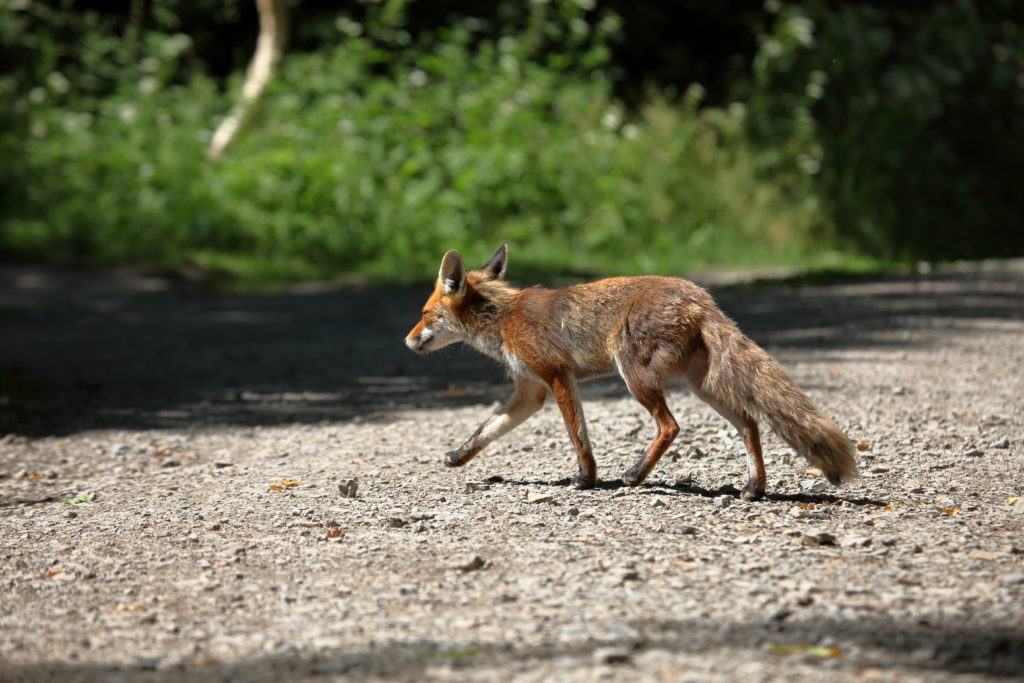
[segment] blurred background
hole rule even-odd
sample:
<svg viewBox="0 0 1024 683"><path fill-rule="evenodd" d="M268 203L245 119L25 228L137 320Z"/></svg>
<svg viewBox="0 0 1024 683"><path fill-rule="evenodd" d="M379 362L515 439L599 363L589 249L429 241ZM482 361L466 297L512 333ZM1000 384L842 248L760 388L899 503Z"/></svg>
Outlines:
<svg viewBox="0 0 1024 683"><path fill-rule="evenodd" d="M1024 255L1024 4L1016 0L934 0L822 2L671 0L117 0L0 0L0 250L8 257L66 264L200 270L241 288L269 287L301 280L347 278L398 281L430 279L444 250L456 247L481 264L501 242L511 243L515 279L535 273L582 275L782 266L855 271L894 263ZM262 31L263 56L250 67Z"/></svg>

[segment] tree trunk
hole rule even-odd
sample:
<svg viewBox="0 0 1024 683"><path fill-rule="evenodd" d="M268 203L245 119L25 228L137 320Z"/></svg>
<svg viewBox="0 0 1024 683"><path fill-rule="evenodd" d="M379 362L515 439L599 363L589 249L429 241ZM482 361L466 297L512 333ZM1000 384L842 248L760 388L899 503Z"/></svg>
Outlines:
<svg viewBox="0 0 1024 683"><path fill-rule="evenodd" d="M240 99L222 121L212 137L207 153L212 160L220 158L243 125L252 106L258 99L269 81L275 66L280 59L285 47L287 32L287 8L284 0L256 0L260 23L260 30L255 51L247 72Z"/></svg>

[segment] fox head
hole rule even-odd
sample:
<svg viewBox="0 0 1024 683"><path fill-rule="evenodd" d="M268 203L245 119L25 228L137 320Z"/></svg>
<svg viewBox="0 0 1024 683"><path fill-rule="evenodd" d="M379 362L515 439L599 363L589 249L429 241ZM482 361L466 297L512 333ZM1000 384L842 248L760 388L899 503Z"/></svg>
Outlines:
<svg viewBox="0 0 1024 683"><path fill-rule="evenodd" d="M434 290L423 307L421 321L406 335L405 342L408 348L418 353L428 353L465 339L467 332L463 316L467 302L473 295L474 283L484 280L501 280L504 276L507 263L507 245L502 245L493 256L480 270L467 273L461 256L457 250L449 250L443 257Z"/></svg>

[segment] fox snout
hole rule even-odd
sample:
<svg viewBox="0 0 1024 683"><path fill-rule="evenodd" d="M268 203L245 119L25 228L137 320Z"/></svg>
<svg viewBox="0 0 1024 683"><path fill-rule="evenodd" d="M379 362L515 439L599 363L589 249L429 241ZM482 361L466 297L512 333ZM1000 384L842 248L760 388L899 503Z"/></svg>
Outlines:
<svg viewBox="0 0 1024 683"><path fill-rule="evenodd" d="M417 353L426 353L431 349L427 348L432 336L430 329L424 329L417 333L414 329L405 339L405 345L411 350Z"/></svg>

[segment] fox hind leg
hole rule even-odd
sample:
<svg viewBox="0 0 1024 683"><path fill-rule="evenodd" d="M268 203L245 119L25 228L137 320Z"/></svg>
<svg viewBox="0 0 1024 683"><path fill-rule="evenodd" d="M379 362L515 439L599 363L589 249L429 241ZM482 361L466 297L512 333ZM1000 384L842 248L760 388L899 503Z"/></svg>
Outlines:
<svg viewBox="0 0 1024 683"><path fill-rule="evenodd" d="M753 418L745 413L733 411L700 392L696 394L735 427L744 441L748 474L748 479L741 492L741 496L744 500L753 501L761 499L764 495L766 490L766 475L760 438L758 424Z"/></svg>
<svg viewBox="0 0 1024 683"><path fill-rule="evenodd" d="M657 434L644 455L622 475L622 479L628 486L637 486L646 478L679 433L678 424L667 405L664 392L659 377L648 368L634 370L623 368L620 363L620 373L625 381L630 392L653 417L657 426Z"/></svg>

